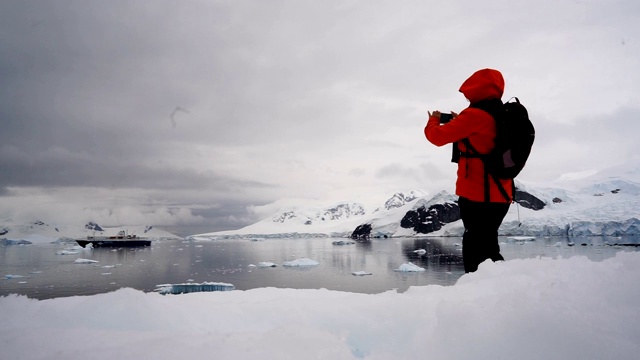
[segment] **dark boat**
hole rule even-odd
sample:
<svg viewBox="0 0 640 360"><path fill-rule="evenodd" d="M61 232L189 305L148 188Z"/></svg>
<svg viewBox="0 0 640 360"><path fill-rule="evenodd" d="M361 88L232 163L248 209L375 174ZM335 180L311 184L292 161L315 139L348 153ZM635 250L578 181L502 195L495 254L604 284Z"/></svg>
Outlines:
<svg viewBox="0 0 640 360"><path fill-rule="evenodd" d="M150 246L152 241L147 238L141 237L134 235L126 235L125 231L121 231L115 236L89 236L85 239L77 239L76 242L83 248L90 244L94 247L137 247Z"/></svg>

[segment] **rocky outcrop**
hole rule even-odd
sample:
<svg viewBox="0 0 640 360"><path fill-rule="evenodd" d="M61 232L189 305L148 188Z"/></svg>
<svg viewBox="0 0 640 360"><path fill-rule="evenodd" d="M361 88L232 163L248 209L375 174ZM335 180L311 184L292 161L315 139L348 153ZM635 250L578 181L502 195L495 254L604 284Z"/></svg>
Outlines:
<svg viewBox="0 0 640 360"><path fill-rule="evenodd" d="M93 222L88 222L90 223L85 224L85 229L86 229L94 231L104 231L98 224Z"/></svg>
<svg viewBox="0 0 640 360"><path fill-rule="evenodd" d="M358 216L365 215L365 210L363 206L359 204L354 203L352 204L340 204L334 207L323 210L321 217L321 221L330 220L338 220L352 217L353 216Z"/></svg>
<svg viewBox="0 0 640 360"><path fill-rule="evenodd" d="M460 220L460 211L457 203L445 203L443 204L434 204L427 209L424 205L414 210L408 211L402 219L399 225L403 228L411 228L417 233L427 234L441 229L443 225Z"/></svg>
<svg viewBox="0 0 640 360"><path fill-rule="evenodd" d="M516 187L515 194L515 200L519 205L529 209L535 210L539 210L543 209L546 205L546 203L533 195L521 190Z"/></svg>
<svg viewBox="0 0 640 360"><path fill-rule="evenodd" d="M286 211L288 212L284 212L278 215L273 217L272 221L274 222L283 223L287 220L288 220L292 219L296 217L296 214L292 211Z"/></svg>
<svg viewBox="0 0 640 360"><path fill-rule="evenodd" d="M385 209L388 210L401 207L408 203L414 201L422 194L418 194L416 191L412 191L407 194L400 192L396 193L390 198L385 202Z"/></svg>
<svg viewBox="0 0 640 360"><path fill-rule="evenodd" d="M357 227L352 233L350 237L353 239L358 240L365 240L369 239L371 234L372 226L371 224L362 224Z"/></svg>

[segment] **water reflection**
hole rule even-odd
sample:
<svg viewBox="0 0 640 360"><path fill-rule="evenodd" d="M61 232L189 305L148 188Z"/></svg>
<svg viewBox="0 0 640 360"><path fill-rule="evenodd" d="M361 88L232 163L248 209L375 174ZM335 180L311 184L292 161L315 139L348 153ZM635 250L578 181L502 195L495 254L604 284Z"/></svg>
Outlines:
<svg viewBox="0 0 640 360"><path fill-rule="evenodd" d="M447 265L463 265L461 246L457 243L452 243L451 239L443 238L430 238L426 239L415 239L403 242L403 253L408 260L424 267L429 267Z"/></svg>
<svg viewBox="0 0 640 360"><path fill-rule="evenodd" d="M130 287L145 291L153 291L158 284L193 282L224 282L233 284L239 291L260 287L319 288L366 293L377 293L395 289L402 292L410 287L432 284L452 285L464 274L460 238L426 238L409 238L373 239L348 245L333 245L334 239L268 239L264 241L231 240L207 242L192 242L172 241L154 242L151 247L137 248L84 250L75 255L55 255L59 251L71 245L50 244L33 246L0 246L0 296L16 292L40 299L60 296L87 295L111 291L124 287ZM637 238L619 238L591 237L587 238L538 238L528 239L500 238L502 255L508 260L517 258L586 256L597 261L613 256L619 251L637 251L638 247L621 245L640 244ZM282 267L283 262L305 257L318 261L318 266L298 268ZM409 273L395 271L408 261L422 268L425 272ZM91 259L98 262L93 264L75 264L77 258ZM256 267L261 262L271 262L278 265L274 268ZM360 271L373 274L369 276L355 276L351 274ZM7 275L19 275L23 278L3 279Z"/></svg>

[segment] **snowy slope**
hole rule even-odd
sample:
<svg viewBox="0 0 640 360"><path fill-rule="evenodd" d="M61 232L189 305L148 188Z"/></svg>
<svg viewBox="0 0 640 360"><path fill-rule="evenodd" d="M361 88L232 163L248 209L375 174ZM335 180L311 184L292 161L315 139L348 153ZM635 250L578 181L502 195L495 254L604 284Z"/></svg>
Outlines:
<svg viewBox="0 0 640 360"><path fill-rule="evenodd" d="M542 200L546 205L542 210L535 211L520 206L512 205L500 229L502 235L528 235L541 236L640 235L640 158L634 158L626 162L585 177L573 178L561 177L557 182L550 184L533 184L517 181L518 188ZM190 237L196 239L209 239L259 236L270 237L325 236L349 236L358 225L368 224L372 226L372 235L404 236L417 236L413 230L400 227L400 221L408 211L437 204L456 202L457 196L443 192L430 196L420 192L394 194L381 206L371 212L358 205L358 211L337 219L329 219L317 216L324 210L312 209L288 209L280 212L272 217L238 230L201 234ZM455 221L428 235L443 236L460 236L464 230L460 221Z"/></svg>

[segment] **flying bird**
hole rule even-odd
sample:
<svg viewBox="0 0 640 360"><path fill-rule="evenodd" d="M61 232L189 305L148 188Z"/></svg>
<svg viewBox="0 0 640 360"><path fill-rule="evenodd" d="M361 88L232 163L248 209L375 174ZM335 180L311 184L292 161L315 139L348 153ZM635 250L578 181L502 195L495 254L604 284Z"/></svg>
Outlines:
<svg viewBox="0 0 640 360"><path fill-rule="evenodd" d="M191 113L186 109L182 107L178 106L171 112L170 118L173 128L175 128L177 123L176 124L175 116L177 113L177 112L181 111L187 114Z"/></svg>

